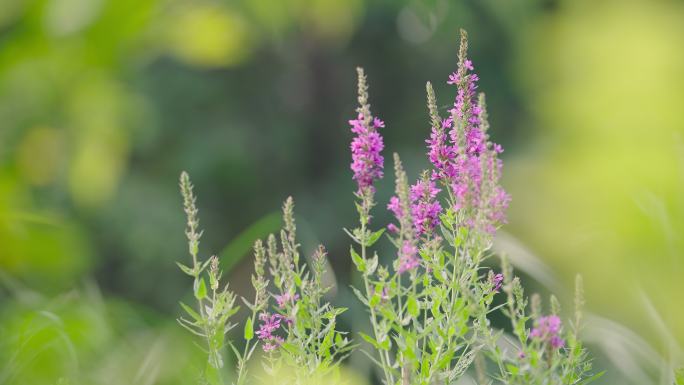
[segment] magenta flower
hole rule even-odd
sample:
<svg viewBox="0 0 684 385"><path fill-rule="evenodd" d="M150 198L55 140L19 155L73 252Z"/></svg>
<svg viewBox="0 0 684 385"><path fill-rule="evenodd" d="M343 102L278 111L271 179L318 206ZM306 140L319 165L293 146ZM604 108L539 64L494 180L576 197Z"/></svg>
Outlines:
<svg viewBox="0 0 684 385"><path fill-rule="evenodd" d="M392 196L386 208L391 211L398 220L403 217L403 211L401 205L400 199L396 196ZM387 227L390 232L395 233L399 233L400 229L396 224L390 223Z"/></svg>
<svg viewBox="0 0 684 385"><path fill-rule="evenodd" d="M434 182L426 177L411 186L408 198L410 206L409 215L408 219L415 230L418 236L427 233L431 233L439 223L439 216L442 210L440 203L436 199L437 195L441 190L437 188ZM396 196L392 196L387 207L400 222L405 215L401 206L401 200ZM393 223L388 224L388 230L395 233L399 233L399 228Z"/></svg>
<svg viewBox="0 0 684 385"><path fill-rule="evenodd" d="M256 333L260 339L265 340L273 338L272 333L276 331L281 325L281 315L276 313L271 315L268 313L263 313L258 317L262 322L259 329Z"/></svg>
<svg viewBox="0 0 684 385"><path fill-rule="evenodd" d="M350 120L351 130L356 135L351 142L352 161L351 166L353 173L353 179L357 182L359 194L368 189L374 191L373 181L383 177L383 167L384 159L380 152L384 149L383 139L376 129L384 127L384 122L377 118L372 119L370 124L366 124L363 115L359 114L357 119Z"/></svg>
<svg viewBox="0 0 684 385"><path fill-rule="evenodd" d="M279 347L284 341L283 337L275 336L272 340L263 344L263 348L264 352L269 352L273 351Z"/></svg>
<svg viewBox="0 0 684 385"><path fill-rule="evenodd" d="M428 145L428 158L435 168L431 177L435 180L452 180L455 176L455 169L452 165L456 155L455 148L447 143L447 137L446 130L451 128L453 121L451 117L443 120L441 127L433 127L430 138L425 141Z"/></svg>
<svg viewBox="0 0 684 385"><path fill-rule="evenodd" d="M492 281L493 287L493 291L498 293L502 285L504 278L503 274L499 273L493 276Z"/></svg>
<svg viewBox="0 0 684 385"><path fill-rule="evenodd" d="M448 118L443 120L441 126L432 128L430 138L426 140L428 147L428 157L433 166L432 179L441 182L449 188L456 210L467 210L468 214L463 224L492 234L498 226L506 222L505 214L510 198L499 184L502 162L496 157L504 150L500 145L489 142L486 132L487 126L484 99L479 99L477 93L479 77L473 72L474 68L471 60L464 57L457 71L449 76L447 83L457 87L456 96Z"/></svg>
<svg viewBox="0 0 684 385"><path fill-rule="evenodd" d="M278 305L279 308L284 308L286 304L295 302L299 299L299 295L295 293L294 295L293 295L288 292L280 295L276 295L274 296Z"/></svg>
<svg viewBox="0 0 684 385"><path fill-rule="evenodd" d="M558 349L564 346L564 340L560 337L561 321L557 315L543 316L536 322L535 327L531 330L530 335L533 339L543 342L548 342L553 349Z"/></svg>
<svg viewBox="0 0 684 385"><path fill-rule="evenodd" d="M418 267L420 263L417 257L418 250L415 245L408 241L404 241L404 242L400 251L399 266L397 272L400 274L414 269Z"/></svg>
<svg viewBox="0 0 684 385"><path fill-rule="evenodd" d="M277 347L281 345L283 341L282 337L277 336L272 333L276 332L281 326L281 321L284 317L278 313L272 314L266 312L260 314L259 318L262 323L256 333L257 337L264 342L263 347L264 351L268 352L273 350Z"/></svg>
<svg viewBox="0 0 684 385"><path fill-rule="evenodd" d="M415 229L418 236L427 233L431 233L439 223L439 216L442 210L440 203L436 199L437 195L441 190L437 188L432 180L425 178L410 187L410 191L411 213Z"/></svg>
<svg viewBox="0 0 684 385"><path fill-rule="evenodd" d="M392 196L387 206L387 209L391 211L394 215L397 218L401 218L403 215L403 211L401 207L401 203L399 198L396 196Z"/></svg>
<svg viewBox="0 0 684 385"><path fill-rule="evenodd" d="M559 349L563 347L564 345L564 340L562 339L558 336L552 336L550 340L550 343L553 349Z"/></svg>

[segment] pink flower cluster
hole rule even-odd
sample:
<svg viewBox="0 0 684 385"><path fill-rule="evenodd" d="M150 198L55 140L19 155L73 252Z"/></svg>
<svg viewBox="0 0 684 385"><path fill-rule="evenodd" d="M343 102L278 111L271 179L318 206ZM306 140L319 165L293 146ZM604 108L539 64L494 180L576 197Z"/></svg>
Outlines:
<svg viewBox="0 0 684 385"><path fill-rule="evenodd" d="M299 295L295 293L296 294L291 294L288 292L280 295L276 295L274 296L276 300L278 307L282 309L283 308L289 303L293 303L297 301L299 299Z"/></svg>
<svg viewBox="0 0 684 385"><path fill-rule="evenodd" d="M424 179L411 186L410 190L411 214L416 232L418 236L427 233L431 233L434 228L439 224L439 216L442 210L440 203L436 199L437 195L441 190L436 187L434 181L428 179Z"/></svg>
<svg viewBox="0 0 684 385"><path fill-rule="evenodd" d="M418 252L417 247L408 240L404 242L400 251L399 260L399 266L397 270L399 274L412 270L418 267L420 263L417 257Z"/></svg>
<svg viewBox="0 0 684 385"><path fill-rule="evenodd" d="M383 121L377 118L373 118L371 124L366 124L363 115L359 114L357 119L350 120L351 130L356 135L351 142L352 161L351 166L353 173L353 179L358 183L358 193L360 194L367 189L374 191L373 181L383 177L383 169L384 157L380 154L384 147L383 137L378 133L377 129L385 126Z"/></svg>
<svg viewBox="0 0 684 385"><path fill-rule="evenodd" d="M430 138L426 141L428 145L428 157L434 167L432 179L441 181L451 189L457 209L466 208L482 212L484 219L483 228L488 232L492 233L498 225L505 222L505 213L510 199L508 195L499 185L502 163L496 156L503 151L501 146L489 142L482 126L482 115L485 108L480 105L476 94L479 77L471 72L474 68L471 61L466 59L459 67L459 71L451 74L447 83L457 86L457 93L453 106L449 111L450 117L443 120L441 126L432 128ZM467 224L473 226L477 225L474 220Z"/></svg>
<svg viewBox="0 0 684 385"><path fill-rule="evenodd" d="M496 274L492 277L493 291L497 293L498 293L501 288L504 278L503 274L499 273L497 274Z"/></svg>
<svg viewBox="0 0 684 385"><path fill-rule="evenodd" d="M410 187L409 199L410 207L410 219L417 235L419 236L426 233L430 233L439 223L439 216L442 210L440 203L436 199L437 195L441 190L436 187L434 181L427 179L422 179ZM404 215L400 200L397 196L392 196L387 206L397 219L401 220ZM399 230L395 224L391 223L388 226L388 230L397 233Z"/></svg>
<svg viewBox="0 0 684 385"><path fill-rule="evenodd" d="M285 318L281 315L277 313L273 314L265 313L260 314L259 318L262 323L256 333L259 339L264 342L263 349L266 353L274 350L284 342L283 338L272 333L276 332L281 326L281 321Z"/></svg>
<svg viewBox="0 0 684 385"><path fill-rule="evenodd" d="M405 213L401 203L401 199L396 196L391 197L387 207L395 216L400 223L403 223L411 228L406 229L408 234L404 240L399 251L399 265L397 271L400 274L418 267L420 263L417 256L418 252L415 242L415 235L430 234L439 223L439 216L442 210L440 203L436 200L437 194L441 191L435 185L434 181L424 177L415 184L411 186L408 195L409 213ZM394 223L390 223L387 228L393 232L398 233L399 229Z"/></svg>
<svg viewBox="0 0 684 385"><path fill-rule="evenodd" d="M541 317L537 322L535 326L530 333L530 337L542 342L547 342L555 349L561 349L564 345L564 340L559 336L561 327L561 321L559 317L555 315Z"/></svg>
<svg viewBox="0 0 684 385"><path fill-rule="evenodd" d="M452 118L442 120L441 127L433 127L430 137L426 142L429 150L428 155L430 162L434 165L435 169L432 176L433 180L452 180L456 175L456 171L453 163L456 156L455 148L447 143L447 135L446 130L452 126L453 122Z"/></svg>

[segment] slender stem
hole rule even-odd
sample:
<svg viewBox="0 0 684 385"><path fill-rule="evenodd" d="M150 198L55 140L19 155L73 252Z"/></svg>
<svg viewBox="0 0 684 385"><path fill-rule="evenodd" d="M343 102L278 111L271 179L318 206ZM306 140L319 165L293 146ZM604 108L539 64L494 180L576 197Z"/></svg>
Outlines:
<svg viewBox="0 0 684 385"><path fill-rule="evenodd" d="M246 364L250 357L253 352L255 345L250 351L251 344L251 340L255 338L252 335L252 339L248 340L245 345L242 355L238 357L238 372L237 385L243 385L246 380ZM255 296L253 304L251 308L252 312L251 315L252 329L253 331L256 320L257 313L260 308L260 302L264 300L259 297L259 291L255 286ZM258 342L255 342L256 345Z"/></svg>
<svg viewBox="0 0 684 385"><path fill-rule="evenodd" d="M250 345L251 340L248 340L245 345L244 350L242 354L238 359L238 372L237 385L243 385L246 378L246 362L249 357L247 357L249 351ZM252 328L254 325L256 314L256 308L252 310L252 314L251 318L252 322ZM257 299L255 299L255 306L257 302Z"/></svg>
<svg viewBox="0 0 684 385"><path fill-rule="evenodd" d="M390 359L386 351L379 351L386 382L387 385L394 385L394 380L389 367ZM361 252L362 259L365 261L367 256L366 249L366 245L367 237L366 232L367 214L362 212L361 225L361 232L362 236L360 240ZM369 306L369 310L371 314L371 323L373 328L374 336L377 340L379 333L376 317L376 313L373 306ZM363 274L364 283L367 298L371 298L371 290L370 283L366 274Z"/></svg>

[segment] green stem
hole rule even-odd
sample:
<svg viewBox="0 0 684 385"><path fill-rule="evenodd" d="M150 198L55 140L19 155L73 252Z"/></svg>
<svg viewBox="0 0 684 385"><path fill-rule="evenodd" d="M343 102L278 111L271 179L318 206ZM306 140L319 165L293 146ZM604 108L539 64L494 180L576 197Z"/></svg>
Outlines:
<svg viewBox="0 0 684 385"><path fill-rule="evenodd" d="M390 359L387 351L381 350L379 352L385 378L387 385L394 385L394 379L389 368ZM367 213L362 213L361 224L361 230L362 236L360 240L361 252L362 259L365 261L367 256L366 251L367 234L366 233ZM371 322L375 339L377 340L379 333L376 317L376 313L373 306L369 306L369 310L371 314ZM371 299L371 286L365 273L363 275L367 298ZM389 339L389 336L385 337Z"/></svg>

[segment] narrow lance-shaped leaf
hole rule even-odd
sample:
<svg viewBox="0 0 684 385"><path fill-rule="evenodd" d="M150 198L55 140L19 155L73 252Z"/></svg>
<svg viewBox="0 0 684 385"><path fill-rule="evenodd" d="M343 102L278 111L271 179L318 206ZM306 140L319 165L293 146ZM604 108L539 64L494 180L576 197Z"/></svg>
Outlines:
<svg viewBox="0 0 684 385"><path fill-rule="evenodd" d="M252 317L249 317L245 323L244 332L244 338L246 341L250 341L253 337L254 333L253 328L253 322Z"/></svg>
<svg viewBox="0 0 684 385"><path fill-rule="evenodd" d="M207 292L207 290L204 278L199 278L199 279L195 281L194 288L194 293L195 297L199 300L206 298Z"/></svg>

